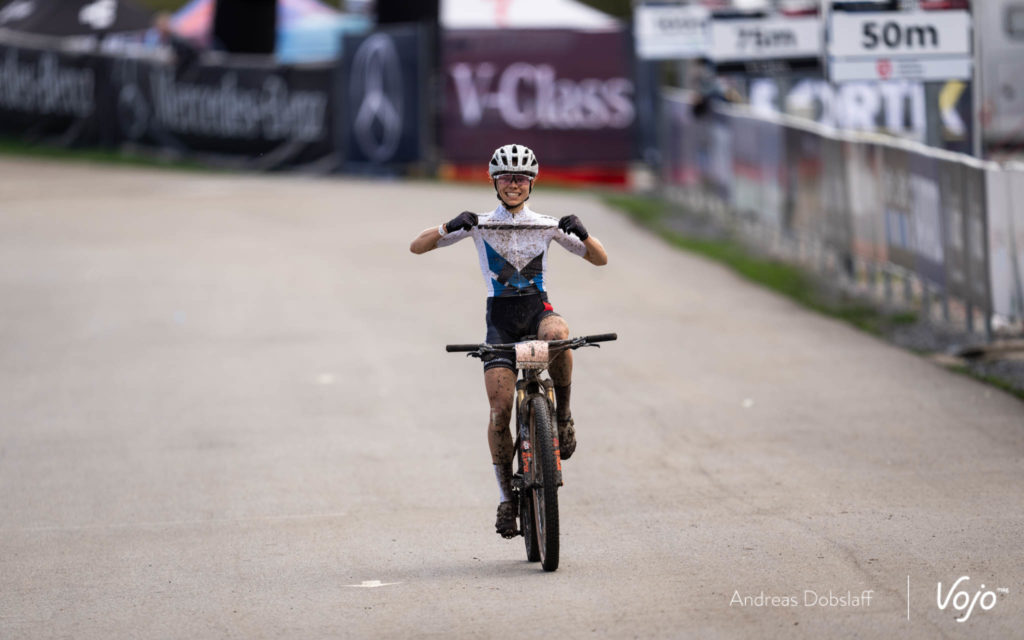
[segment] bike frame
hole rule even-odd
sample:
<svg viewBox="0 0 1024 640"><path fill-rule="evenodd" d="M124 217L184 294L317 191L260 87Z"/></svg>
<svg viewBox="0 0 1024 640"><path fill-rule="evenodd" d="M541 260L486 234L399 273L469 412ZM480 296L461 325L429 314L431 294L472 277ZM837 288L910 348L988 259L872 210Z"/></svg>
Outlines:
<svg viewBox="0 0 1024 640"><path fill-rule="evenodd" d="M540 486L541 480L537 466L532 464L533 446L536 437L533 427L532 413L530 407L534 397L542 397L547 404L549 416L555 417L555 400L552 381L546 377L542 377L543 370L522 370L522 374L516 385L516 415L517 433L516 450L519 455L521 489L531 489ZM557 435L557 429L552 429L553 445L556 456L557 471L556 484L562 486L560 447Z"/></svg>

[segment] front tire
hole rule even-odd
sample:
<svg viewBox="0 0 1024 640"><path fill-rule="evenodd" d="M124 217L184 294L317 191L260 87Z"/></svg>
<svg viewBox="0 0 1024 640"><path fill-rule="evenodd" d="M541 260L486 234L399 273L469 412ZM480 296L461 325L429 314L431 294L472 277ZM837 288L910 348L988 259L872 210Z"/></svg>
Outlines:
<svg viewBox="0 0 1024 640"><path fill-rule="evenodd" d="M559 523L557 490L558 486L558 460L554 445L554 441L548 403L544 397L536 396L531 399L530 412L532 431L532 441L539 479L538 485L530 490L534 516L533 521L541 562L545 571L555 571L559 563Z"/></svg>
<svg viewBox="0 0 1024 640"><path fill-rule="evenodd" d="M537 542L534 510L533 507L533 492L530 490L523 490L520 494L519 498L520 512L520 526L524 539L527 558L529 562L537 562L541 559L539 547Z"/></svg>

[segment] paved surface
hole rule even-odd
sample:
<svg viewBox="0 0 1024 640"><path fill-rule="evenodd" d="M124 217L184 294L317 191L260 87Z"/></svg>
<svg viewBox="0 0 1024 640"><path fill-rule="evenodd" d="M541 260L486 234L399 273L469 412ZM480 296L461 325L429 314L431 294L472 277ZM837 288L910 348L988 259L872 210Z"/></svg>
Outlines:
<svg viewBox="0 0 1024 640"><path fill-rule="evenodd" d="M0 638L507 637L539 637L1014 637L1024 625L1024 514L1024 408L1019 401L797 307L745 283L719 267L670 250L585 196L539 189L533 205L542 212L578 214L609 249L610 265L599 269L553 248L553 300L576 334L619 331L620 342L578 353L574 397L580 444L564 475L562 566L552 575L525 561L521 540L506 542L491 532L497 496L485 442L486 405L479 363L443 352L443 344L482 338L484 292L470 243L416 257L406 250L415 233L464 209L487 210L493 201L487 186L208 175L0 160ZM1007 589L961 624L937 606L937 590L962 576L958 591ZM869 606L806 606L807 589L825 597L873 592Z"/></svg>

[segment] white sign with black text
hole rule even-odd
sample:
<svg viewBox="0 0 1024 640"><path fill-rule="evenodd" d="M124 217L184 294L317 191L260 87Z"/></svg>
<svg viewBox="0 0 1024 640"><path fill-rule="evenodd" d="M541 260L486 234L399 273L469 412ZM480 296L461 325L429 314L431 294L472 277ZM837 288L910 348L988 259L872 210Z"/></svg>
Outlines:
<svg viewBox="0 0 1024 640"><path fill-rule="evenodd" d="M921 81L934 80L969 79L971 75L971 17L967 11L942 11L938 12L876 13L850 13L836 12L832 14L829 53L831 79L835 82L900 79Z"/></svg>
<svg viewBox="0 0 1024 640"><path fill-rule="evenodd" d="M654 5L637 5L634 10L634 32L637 54L641 59L683 59L699 57L705 55L710 47L710 35L711 23L710 12L702 6Z"/></svg>
<svg viewBox="0 0 1024 640"><path fill-rule="evenodd" d="M820 22L817 18L768 18L764 19L718 20L712 21L712 41L711 58L718 63L724 62L815 58L821 55L823 46Z"/></svg>

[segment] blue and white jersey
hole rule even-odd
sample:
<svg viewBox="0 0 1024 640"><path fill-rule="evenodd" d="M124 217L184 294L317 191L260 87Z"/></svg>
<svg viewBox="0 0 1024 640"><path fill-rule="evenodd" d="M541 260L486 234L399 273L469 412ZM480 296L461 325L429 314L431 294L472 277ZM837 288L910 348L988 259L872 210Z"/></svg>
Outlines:
<svg viewBox="0 0 1024 640"><path fill-rule="evenodd" d="M493 212L479 215L478 225L470 230L456 230L442 237L437 244L438 248L448 246L471 236L477 248L480 266L490 297L503 297L546 292L547 254L549 244L553 240L570 252L582 257L587 252L584 243L576 236L567 234L558 229L558 219L531 211L526 205L519 213L511 214L500 204Z"/></svg>

